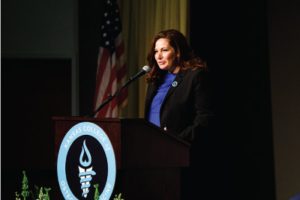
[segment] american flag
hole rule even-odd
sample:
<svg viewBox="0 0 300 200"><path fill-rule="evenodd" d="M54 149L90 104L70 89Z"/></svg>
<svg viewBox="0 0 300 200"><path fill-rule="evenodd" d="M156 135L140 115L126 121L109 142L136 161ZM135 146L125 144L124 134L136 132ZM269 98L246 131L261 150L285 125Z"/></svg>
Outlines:
<svg viewBox="0 0 300 200"><path fill-rule="evenodd" d="M122 30L119 11L118 6L115 0L108 0L105 2L103 22L101 26L101 39L99 55L98 60L98 64L96 82L96 88L94 100L94 111L106 100L109 98L109 95L113 95L125 84L126 80L126 65L124 56L124 43L121 32ZM109 117L117 117L118 113L118 109L122 109L127 103L128 92L126 86L120 93L120 94L105 106L94 116L98 118Z"/></svg>

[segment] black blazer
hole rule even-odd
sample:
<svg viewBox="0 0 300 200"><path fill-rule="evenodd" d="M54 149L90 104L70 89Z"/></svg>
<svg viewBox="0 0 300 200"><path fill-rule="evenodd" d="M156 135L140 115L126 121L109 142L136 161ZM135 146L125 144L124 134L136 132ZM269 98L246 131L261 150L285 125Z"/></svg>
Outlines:
<svg viewBox="0 0 300 200"><path fill-rule="evenodd" d="M213 116L210 106L208 76L208 72L204 69L201 68L194 71L188 70L180 70L174 80L177 84L172 84L161 106L160 115L160 123L162 128L167 127L167 131L189 142L193 141L196 133L201 133L201 128L208 126L209 118ZM152 101L156 94L159 86L155 85L149 84L147 90L145 106L145 119L148 119L149 114Z"/></svg>

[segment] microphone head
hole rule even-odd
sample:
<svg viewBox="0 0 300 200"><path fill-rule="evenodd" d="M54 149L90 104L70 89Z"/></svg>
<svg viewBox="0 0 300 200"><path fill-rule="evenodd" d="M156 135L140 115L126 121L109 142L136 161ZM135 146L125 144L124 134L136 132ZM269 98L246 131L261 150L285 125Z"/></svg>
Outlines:
<svg viewBox="0 0 300 200"><path fill-rule="evenodd" d="M144 66L142 69L146 72L147 75L151 70L152 69L148 66Z"/></svg>

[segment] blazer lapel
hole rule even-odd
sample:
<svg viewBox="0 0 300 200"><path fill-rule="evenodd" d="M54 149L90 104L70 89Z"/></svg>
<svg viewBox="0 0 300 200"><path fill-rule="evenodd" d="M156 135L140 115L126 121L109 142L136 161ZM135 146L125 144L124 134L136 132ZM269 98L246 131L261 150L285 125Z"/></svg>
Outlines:
<svg viewBox="0 0 300 200"><path fill-rule="evenodd" d="M157 91L158 87L155 85L153 85L149 84L148 87L146 96L145 105L144 116L147 120L148 118L148 117L150 110L151 104L153 99L157 93Z"/></svg>
<svg viewBox="0 0 300 200"><path fill-rule="evenodd" d="M186 73L186 70L182 70L180 69L171 86L169 90L164 99L163 104L164 104L173 92L177 89L180 84L182 80L182 79Z"/></svg>
<svg viewBox="0 0 300 200"><path fill-rule="evenodd" d="M149 83L146 96L145 107L144 116L147 120L150 110L151 104L153 100L153 99L157 93L158 87L155 85L150 85ZM173 82L173 83L175 82L178 84L175 86L176 85L172 86L172 84L166 95L164 99L161 107L163 107L165 103L167 100L180 84L183 78L186 73L186 70L179 70L179 71ZM162 111L162 108L161 109Z"/></svg>

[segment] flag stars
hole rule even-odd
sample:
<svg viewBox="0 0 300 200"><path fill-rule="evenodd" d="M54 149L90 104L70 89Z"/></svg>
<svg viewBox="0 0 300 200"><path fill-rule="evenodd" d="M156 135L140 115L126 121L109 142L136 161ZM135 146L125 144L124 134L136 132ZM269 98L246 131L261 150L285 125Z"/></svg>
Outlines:
<svg viewBox="0 0 300 200"><path fill-rule="evenodd" d="M102 16L104 17L103 21L101 25L101 34L100 32L101 40L101 46L108 49L111 53L115 51L116 47L114 46L115 44L115 39L120 32L122 28L121 25L121 19L119 15L120 11L117 7L114 0L104 0L107 4L104 6L108 9L104 11Z"/></svg>

